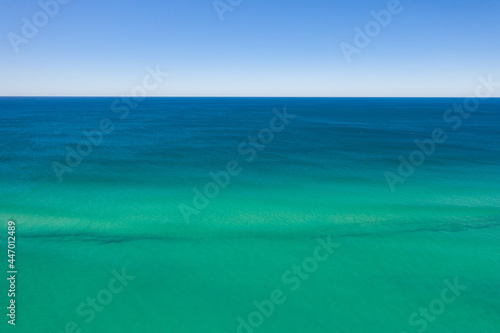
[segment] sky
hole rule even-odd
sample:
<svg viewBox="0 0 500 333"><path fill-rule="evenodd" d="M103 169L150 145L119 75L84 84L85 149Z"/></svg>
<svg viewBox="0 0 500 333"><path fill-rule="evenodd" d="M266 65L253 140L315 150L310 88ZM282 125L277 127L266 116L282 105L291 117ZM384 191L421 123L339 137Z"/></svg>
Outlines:
<svg viewBox="0 0 500 333"><path fill-rule="evenodd" d="M463 97L473 95L481 77L491 76L500 83L499 0L399 0L318 0L141 0L3 0L0 5L0 96L113 96L130 95L148 74L147 67L170 73L158 86L147 90L147 96L277 96L376 97L380 96L411 97ZM500 88L493 95L500 98Z"/></svg>

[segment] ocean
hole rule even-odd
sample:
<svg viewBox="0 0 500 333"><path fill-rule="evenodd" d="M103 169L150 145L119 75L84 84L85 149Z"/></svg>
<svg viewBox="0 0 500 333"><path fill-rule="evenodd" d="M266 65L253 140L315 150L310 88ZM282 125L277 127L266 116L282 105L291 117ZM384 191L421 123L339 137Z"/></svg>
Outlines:
<svg viewBox="0 0 500 333"><path fill-rule="evenodd" d="M100 332L236 332L240 333L323 332L500 332L500 99L418 98L147 98L140 101L124 98L6 98L0 98L0 217L3 270L8 278L7 222L16 222L16 328L8 323L8 279L1 284L2 331L59 333Z"/></svg>

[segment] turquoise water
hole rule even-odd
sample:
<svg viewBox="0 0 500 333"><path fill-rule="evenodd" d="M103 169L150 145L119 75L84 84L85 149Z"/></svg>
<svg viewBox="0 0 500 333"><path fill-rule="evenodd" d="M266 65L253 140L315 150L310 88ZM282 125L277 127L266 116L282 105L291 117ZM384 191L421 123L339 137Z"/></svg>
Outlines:
<svg viewBox="0 0 500 333"><path fill-rule="evenodd" d="M132 106L110 98L0 98L0 220L6 225L0 237L0 246L6 249L7 221L17 222L17 315L14 330L3 313L2 331L48 332L277 332L500 332L500 131L500 99L482 100L467 118L446 111L461 99L167 98L150 98ZM238 165L235 175L222 179L213 198L198 199L198 207L192 201L213 180L209 173L223 175L230 160ZM437 127L447 139L429 146L433 153L419 155L416 141L429 140ZM398 173L399 155L407 161L424 155L424 160L409 176ZM119 292L110 293L110 282L124 269L131 277ZM68 151L78 151L78 144L88 155L66 161ZM442 301L442 291L456 280L461 289L455 295L449 290ZM387 171L403 180L391 188L386 179ZM327 248L316 249L328 240L339 245L330 254ZM264 310L273 292L279 302ZM84 132L95 130L92 141L88 146ZM286 108L290 118L273 120ZM188 207L197 213L183 215L181 207ZM97 298L96 308L88 304L88 298ZM427 316L418 311L434 306ZM261 142L249 144L261 132ZM321 262L314 254L329 255ZM254 301L265 306L259 313Z"/></svg>

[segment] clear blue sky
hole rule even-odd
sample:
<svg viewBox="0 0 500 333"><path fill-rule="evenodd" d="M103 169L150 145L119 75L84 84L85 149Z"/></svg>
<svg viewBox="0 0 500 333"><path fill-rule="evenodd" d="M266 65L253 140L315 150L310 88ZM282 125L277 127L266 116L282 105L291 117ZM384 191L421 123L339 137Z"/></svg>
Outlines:
<svg viewBox="0 0 500 333"><path fill-rule="evenodd" d="M156 96L464 96L474 94L478 76L491 74L500 82L500 0L401 0L402 12L393 16L392 22L348 63L338 45L343 42L353 44L355 26L362 28L372 19L370 12L387 8L388 0L244 0L220 20L211 0L72 0L60 7L59 12L25 44L19 44L19 52L15 53L8 36L10 32L22 36L23 16L33 22L33 15L42 9L36 0L4 0L0 5L0 95L70 95L113 96L126 94L147 75L145 68L158 66L171 74L161 87L150 93Z"/></svg>

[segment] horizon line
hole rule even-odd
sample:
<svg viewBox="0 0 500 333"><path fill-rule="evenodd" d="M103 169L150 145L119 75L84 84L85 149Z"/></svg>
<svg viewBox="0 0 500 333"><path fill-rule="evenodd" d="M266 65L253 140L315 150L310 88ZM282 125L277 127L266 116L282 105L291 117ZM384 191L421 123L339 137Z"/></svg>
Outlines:
<svg viewBox="0 0 500 333"><path fill-rule="evenodd" d="M111 95L104 96L96 95L87 95L83 96L73 95L20 95L8 96L0 95L0 98L141 98L145 99L150 98L458 98L466 98L489 99L500 99L500 96L485 97L467 96L143 96L145 97L137 96L127 96L119 95L121 96Z"/></svg>

